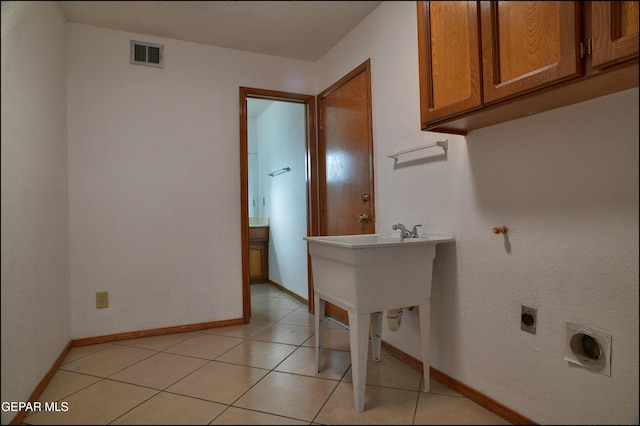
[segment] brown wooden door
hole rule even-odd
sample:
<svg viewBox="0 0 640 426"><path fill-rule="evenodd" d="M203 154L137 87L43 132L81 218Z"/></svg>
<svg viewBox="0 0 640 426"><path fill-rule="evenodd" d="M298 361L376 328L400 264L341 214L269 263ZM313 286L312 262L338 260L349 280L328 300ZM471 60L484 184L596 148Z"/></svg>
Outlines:
<svg viewBox="0 0 640 426"><path fill-rule="evenodd" d="M478 3L474 1L418 1L417 6L421 120L423 130L430 123L478 108L482 105L482 90L479 36Z"/></svg>
<svg viewBox="0 0 640 426"><path fill-rule="evenodd" d="M592 65L594 69L604 68L633 58L637 58L639 53L639 10L638 1L592 1L592 39L593 43L592 54Z"/></svg>
<svg viewBox="0 0 640 426"><path fill-rule="evenodd" d="M370 79L370 61L368 60L318 95L319 114L318 163L318 184L319 235L350 235L375 233L375 223L373 165L373 150ZM325 314L348 324L347 312L327 302ZM310 300L314 300L311 293Z"/></svg>
<svg viewBox="0 0 640 426"><path fill-rule="evenodd" d="M375 229L375 222L373 183L373 157L370 84L370 62L368 60L319 95L319 135L318 154L320 227L319 231L320 235L348 235L373 233Z"/></svg>
<svg viewBox="0 0 640 426"><path fill-rule="evenodd" d="M578 2L568 1L481 1L481 35L483 66L484 103L487 104L542 88L564 80L579 77L582 73L582 66L579 52L580 32L580 19Z"/></svg>

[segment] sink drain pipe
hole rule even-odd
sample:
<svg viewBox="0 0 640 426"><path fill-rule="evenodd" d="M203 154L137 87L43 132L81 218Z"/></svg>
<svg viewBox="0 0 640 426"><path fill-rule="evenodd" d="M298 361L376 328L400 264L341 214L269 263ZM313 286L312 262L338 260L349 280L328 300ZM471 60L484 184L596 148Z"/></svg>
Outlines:
<svg viewBox="0 0 640 426"><path fill-rule="evenodd" d="M406 309L410 311L414 309L415 305L410 307L391 309L386 311L387 313L387 322L388 328L392 331L396 331L400 328L403 312L403 310Z"/></svg>
<svg viewBox="0 0 640 426"><path fill-rule="evenodd" d="M403 313L402 307L397 309L393 309L387 310L387 316L386 316L388 328L392 331L397 331L401 325L401 321Z"/></svg>

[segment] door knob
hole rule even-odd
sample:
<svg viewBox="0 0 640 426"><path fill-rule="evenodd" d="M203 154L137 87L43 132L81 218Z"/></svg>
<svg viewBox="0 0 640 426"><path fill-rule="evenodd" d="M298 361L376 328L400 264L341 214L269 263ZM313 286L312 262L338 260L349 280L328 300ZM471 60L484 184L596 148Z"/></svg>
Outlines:
<svg viewBox="0 0 640 426"><path fill-rule="evenodd" d="M360 223L367 223L369 220L369 216L367 213L363 213L363 214L357 216L357 221Z"/></svg>
<svg viewBox="0 0 640 426"><path fill-rule="evenodd" d="M365 193L361 195L361 200L364 202L370 201L369 200L370 197L368 193Z"/></svg>

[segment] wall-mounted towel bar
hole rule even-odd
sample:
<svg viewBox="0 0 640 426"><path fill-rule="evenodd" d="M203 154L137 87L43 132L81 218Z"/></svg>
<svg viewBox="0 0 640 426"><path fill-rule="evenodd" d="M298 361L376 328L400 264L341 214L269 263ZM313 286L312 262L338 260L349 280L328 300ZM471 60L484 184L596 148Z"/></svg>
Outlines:
<svg viewBox="0 0 640 426"><path fill-rule="evenodd" d="M446 152L448 148L448 140L444 140L442 141L438 141L433 144L426 145L400 151L394 153L388 154L388 158L393 158L397 161L399 160L399 156L405 154L416 151L433 147L440 147Z"/></svg>
<svg viewBox="0 0 640 426"><path fill-rule="evenodd" d="M272 177L273 177L280 174L285 173L290 171L292 169L289 167L285 167L283 168L267 174Z"/></svg>

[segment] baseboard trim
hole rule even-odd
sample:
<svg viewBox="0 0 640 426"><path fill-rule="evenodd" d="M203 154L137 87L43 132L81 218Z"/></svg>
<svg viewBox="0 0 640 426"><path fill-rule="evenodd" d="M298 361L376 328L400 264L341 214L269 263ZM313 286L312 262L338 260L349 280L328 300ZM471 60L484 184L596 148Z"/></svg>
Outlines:
<svg viewBox="0 0 640 426"><path fill-rule="evenodd" d="M275 287L289 295L308 306L309 306L309 301L301 296L297 294L277 283L271 280L266 280L268 281L266 282Z"/></svg>
<svg viewBox="0 0 640 426"><path fill-rule="evenodd" d="M148 337L220 327L244 324L243 318L177 326L114 334L80 339L73 339L67 344L50 369L32 393L28 402L33 402L37 401L56 373L72 347L83 346L102 343L107 343L144 337ZM516 412L508 407L434 368L430 366L430 377L461 394L510 422L519 425L537 425L532 420ZM382 341L382 348L404 362L424 373L423 362L417 359L385 341ZM22 423L27 414L27 411L21 411L11 420L10 425L18 425ZM269 281L270 284L291 295L302 302L307 303L305 299L298 296L276 283Z"/></svg>
<svg viewBox="0 0 640 426"><path fill-rule="evenodd" d="M72 347L86 346L94 344L107 343L132 339L193 331L211 328L223 327L237 325L243 325L245 321L241 318L235 319L193 324L145 330L107 335L71 340L66 346L56 360L53 365L32 393L28 402L36 402L62 364ZM10 425L17 425L22 423L27 414L27 411L21 411L11 420Z"/></svg>
<svg viewBox="0 0 640 426"><path fill-rule="evenodd" d="M430 366L429 376L487 409L510 422L519 425L537 425L532 420L522 415L500 403L457 380ZM382 340L382 346L385 350L423 373L423 362L411 356L392 345Z"/></svg>
<svg viewBox="0 0 640 426"><path fill-rule="evenodd" d="M64 361L72 346L70 341L62 351L52 366L36 387L30 396L27 402L32 403L38 401L40 397ZM11 420L10 425L17 425L22 424L28 412L24 410L17 413L15 417Z"/></svg>
<svg viewBox="0 0 640 426"><path fill-rule="evenodd" d="M149 337L162 335L201 330L210 328L214 328L238 325L243 325L245 321L241 318L235 319L201 323L153 329L107 335L78 339L74 339L70 342L72 347L82 346L126 340L145 337Z"/></svg>

